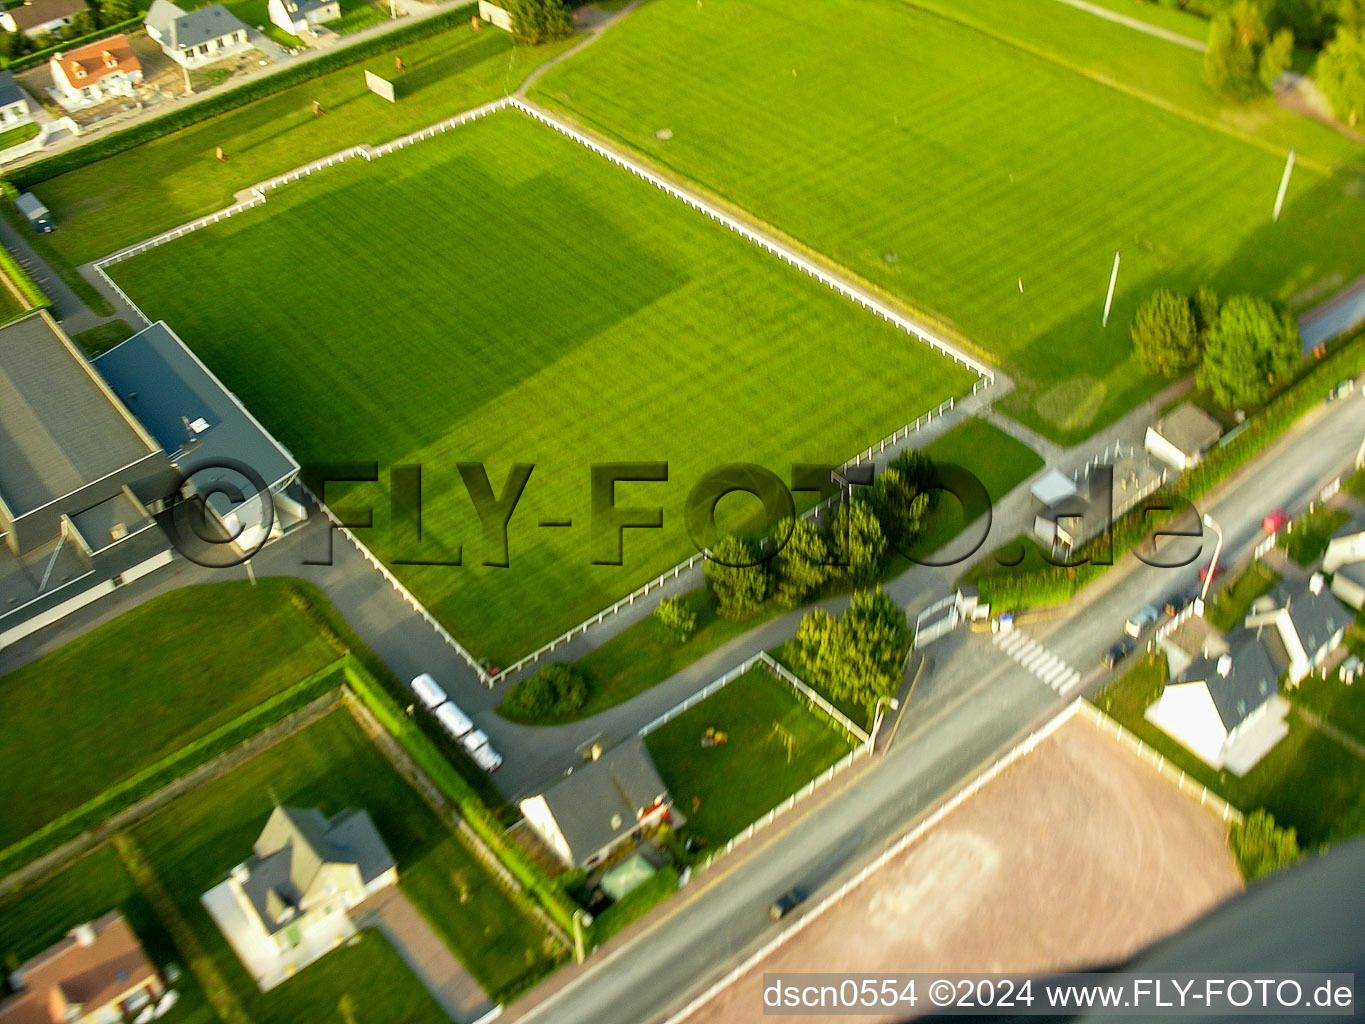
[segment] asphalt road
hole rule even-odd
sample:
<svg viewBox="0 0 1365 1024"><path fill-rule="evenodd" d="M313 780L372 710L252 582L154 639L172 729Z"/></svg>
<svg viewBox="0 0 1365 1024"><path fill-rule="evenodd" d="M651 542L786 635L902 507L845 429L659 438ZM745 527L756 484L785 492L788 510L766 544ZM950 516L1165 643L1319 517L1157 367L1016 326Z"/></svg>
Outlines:
<svg viewBox="0 0 1365 1024"><path fill-rule="evenodd" d="M897 739L882 761L806 822L798 814L768 841L760 857L745 858L714 876L703 875L678 899L676 910L628 945L606 956L596 967L524 1015L525 1020L593 1024L626 1024L663 1019L777 932L766 912L773 898L795 884L814 896L853 872L975 772L977 768L1060 707L1065 698L1007 656L987 635L958 632L927 649L935 664L910 701ZM1201 511L1212 515L1225 532L1224 558L1234 559L1256 543L1263 515L1278 508L1299 509L1329 480L1351 464L1365 434L1365 399L1354 397L1315 409L1249 467L1233 477ZM1082 689L1092 689L1103 680L1097 661L1134 610L1197 578L1197 562L1178 570L1153 569L1129 558L1070 604L1065 615L1027 632L1083 672ZM1213 537L1204 538L1203 559L1212 553Z"/></svg>

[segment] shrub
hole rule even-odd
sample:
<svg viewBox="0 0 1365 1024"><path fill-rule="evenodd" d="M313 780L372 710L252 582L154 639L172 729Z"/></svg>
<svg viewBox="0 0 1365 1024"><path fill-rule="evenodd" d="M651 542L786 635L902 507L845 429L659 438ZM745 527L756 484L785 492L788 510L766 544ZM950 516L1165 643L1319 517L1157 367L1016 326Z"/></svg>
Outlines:
<svg viewBox="0 0 1365 1024"><path fill-rule="evenodd" d="M696 615L682 597L670 597L662 599L654 614L657 632L663 642L678 645L685 644L695 631L697 619Z"/></svg>
<svg viewBox="0 0 1365 1024"><path fill-rule="evenodd" d="M510 17L512 34L523 44L536 45L567 36L572 33L572 23L568 5L562 0L508 0L507 7Z"/></svg>
<svg viewBox="0 0 1365 1024"><path fill-rule="evenodd" d="M1271 813L1258 809L1241 821L1235 822L1229 827L1228 844L1246 881L1263 877L1297 861L1301 857L1295 829L1278 827Z"/></svg>
<svg viewBox="0 0 1365 1024"><path fill-rule="evenodd" d="M501 707L512 717L526 719L562 718L582 709L588 701L587 685L573 665L555 662L545 666L529 677L512 685Z"/></svg>
<svg viewBox="0 0 1365 1024"><path fill-rule="evenodd" d="M731 536L721 539L703 563L703 574L716 599L719 613L722 617L733 620L743 619L759 611L768 595L770 581L766 562L759 562L759 557L752 545L740 538Z"/></svg>

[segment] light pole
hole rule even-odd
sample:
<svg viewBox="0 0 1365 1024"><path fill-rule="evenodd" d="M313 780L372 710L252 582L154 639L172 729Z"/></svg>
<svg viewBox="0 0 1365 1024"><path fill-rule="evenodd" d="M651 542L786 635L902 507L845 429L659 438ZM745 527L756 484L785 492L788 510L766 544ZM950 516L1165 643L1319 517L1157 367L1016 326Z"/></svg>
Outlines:
<svg viewBox="0 0 1365 1024"><path fill-rule="evenodd" d="M1205 513L1202 518L1204 525L1214 530L1218 536L1215 549L1202 586L1196 610L1197 614L1203 615L1207 594L1217 567L1218 560L1224 541L1224 537L1220 527L1209 514Z"/></svg>
<svg viewBox="0 0 1365 1024"><path fill-rule="evenodd" d="M883 708L888 705L892 711L898 710L899 704L896 698L883 695L878 697L874 711L874 720L868 743L869 754L875 753L875 743L883 717Z"/></svg>
<svg viewBox="0 0 1365 1024"><path fill-rule="evenodd" d="M582 927L590 927L593 921L592 915L580 907L574 911L573 916L574 937L576 962L580 964L585 960L585 954Z"/></svg>

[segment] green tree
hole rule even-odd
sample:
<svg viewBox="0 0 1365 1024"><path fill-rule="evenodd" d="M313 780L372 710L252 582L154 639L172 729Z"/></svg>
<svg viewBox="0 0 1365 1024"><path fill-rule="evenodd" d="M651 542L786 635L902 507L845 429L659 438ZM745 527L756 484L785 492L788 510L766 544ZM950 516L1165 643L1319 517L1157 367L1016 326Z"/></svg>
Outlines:
<svg viewBox="0 0 1365 1024"><path fill-rule="evenodd" d="M760 563L755 548L741 538L730 536L719 541L703 563L703 574L715 597L719 614L724 618L735 620L746 618L760 609L768 595L770 581L766 563Z"/></svg>
<svg viewBox="0 0 1365 1024"><path fill-rule="evenodd" d="M1249 881L1262 877L1296 862L1301 856L1295 829L1278 827L1271 814L1264 810L1257 810L1229 827L1228 844L1245 879Z"/></svg>
<svg viewBox="0 0 1365 1024"><path fill-rule="evenodd" d="M1200 287L1190 301L1190 307L1195 320L1198 352L1202 353L1209 333L1217 322L1220 305L1220 299L1213 289L1206 287Z"/></svg>
<svg viewBox="0 0 1365 1024"><path fill-rule="evenodd" d="M71 39L96 32L99 27L98 21L94 12L90 10L82 10L75 13L71 19Z"/></svg>
<svg viewBox="0 0 1365 1024"><path fill-rule="evenodd" d="M104 0L99 5L100 20L106 26L120 23L130 20L138 15L138 10L132 0Z"/></svg>
<svg viewBox="0 0 1365 1024"><path fill-rule="evenodd" d="M815 609L804 617L787 649L788 655L799 674L837 700L847 700L871 709L879 696L893 696L902 681L905 659L912 642L904 611L878 587L875 591L861 591L854 594L849 607L837 620L822 609Z"/></svg>
<svg viewBox="0 0 1365 1024"><path fill-rule="evenodd" d="M668 597L661 600L654 613L657 633L664 642L677 645L685 644L695 631L697 619L695 612L691 609L683 597Z"/></svg>
<svg viewBox="0 0 1365 1024"><path fill-rule="evenodd" d="M1365 0L1340 0L1336 9L1338 29L1345 29L1359 31L1365 30Z"/></svg>
<svg viewBox="0 0 1365 1024"><path fill-rule="evenodd" d="M503 707L513 718L531 719L562 718L582 709L587 704L588 692L586 682L572 665L556 662L548 664L529 677L514 684L504 699Z"/></svg>
<svg viewBox="0 0 1365 1024"><path fill-rule="evenodd" d="M567 36L572 33L572 22L570 10L565 0L509 0L507 7L511 22L511 31L518 41L528 45L537 45Z"/></svg>
<svg viewBox="0 0 1365 1024"><path fill-rule="evenodd" d="M1264 21L1257 5L1248 0L1238 0L1227 10L1215 15L1211 22L1209 40L1204 62L1204 77L1213 90L1227 99L1240 102L1250 99L1264 92L1265 88L1259 74L1258 55L1267 38Z"/></svg>
<svg viewBox="0 0 1365 1024"><path fill-rule="evenodd" d="M1275 33L1260 51L1258 58L1258 75L1264 91L1273 93L1275 82L1279 76L1291 66L1294 49L1294 34L1288 29L1282 29Z"/></svg>
<svg viewBox="0 0 1365 1024"><path fill-rule="evenodd" d="M7 59L15 59L25 51L27 40L20 32L5 32L0 34L0 55Z"/></svg>
<svg viewBox="0 0 1365 1024"><path fill-rule="evenodd" d="M1268 6L1266 20L1270 29L1275 32L1287 28L1301 45L1315 48L1320 47L1329 39L1336 24L1339 4L1335 0L1271 0Z"/></svg>
<svg viewBox="0 0 1365 1024"><path fill-rule="evenodd" d="M1174 380L1199 362L1199 332L1198 321L1190 300L1170 290L1162 289L1155 292L1140 305L1131 328L1131 334L1138 361L1149 371Z"/></svg>
<svg viewBox="0 0 1365 1024"><path fill-rule="evenodd" d="M856 585L864 585L874 580L880 571L887 548L887 541L879 519L868 502L857 498L840 503L836 512L833 525L835 550L851 581Z"/></svg>
<svg viewBox="0 0 1365 1024"><path fill-rule="evenodd" d="M897 465L891 464L883 471L866 491L865 497L879 521L887 541L903 552L907 551L923 529L923 518L929 508L929 496Z"/></svg>
<svg viewBox="0 0 1365 1024"><path fill-rule="evenodd" d="M1319 56L1316 68L1316 81L1328 99L1337 118L1354 127L1365 114L1365 29L1343 26Z"/></svg>
<svg viewBox="0 0 1365 1024"><path fill-rule="evenodd" d="M833 563L833 554L827 538L811 520L786 520L778 524L774 536L787 536L787 542L774 560L774 596L782 606L790 608L797 606L836 575L838 569Z"/></svg>
<svg viewBox="0 0 1365 1024"><path fill-rule="evenodd" d="M1195 376L1198 386L1209 391L1220 404L1228 408L1260 404L1268 398L1274 385L1290 376L1301 361L1302 349L1296 322L1289 312L1263 299L1250 296L1235 296L1223 304L1216 326L1210 331L1202 362Z"/></svg>

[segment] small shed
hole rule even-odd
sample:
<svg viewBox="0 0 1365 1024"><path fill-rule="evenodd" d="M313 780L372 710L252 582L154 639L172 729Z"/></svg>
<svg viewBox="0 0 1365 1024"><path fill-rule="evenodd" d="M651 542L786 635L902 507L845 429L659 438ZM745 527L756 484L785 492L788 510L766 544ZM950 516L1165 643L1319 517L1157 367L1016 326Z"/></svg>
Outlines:
<svg viewBox="0 0 1365 1024"><path fill-rule="evenodd" d="M1180 405L1147 429L1145 447L1149 454L1179 471L1187 470L1200 462L1207 451L1214 447L1222 435L1222 426L1204 411L1187 402Z"/></svg>
<svg viewBox="0 0 1365 1024"><path fill-rule="evenodd" d="M1031 486L1030 493L1034 500L1044 508L1053 508L1068 500L1079 496L1080 492L1078 485L1071 477L1057 469L1052 469Z"/></svg>
<svg viewBox="0 0 1365 1024"><path fill-rule="evenodd" d="M602 889L615 903L651 878L657 869L643 854L636 852L617 866L604 873L600 883Z"/></svg>
<svg viewBox="0 0 1365 1024"><path fill-rule="evenodd" d="M16 207L39 233L47 233L55 230L55 226L52 222L49 211L41 201L31 192L24 192L15 201Z"/></svg>

